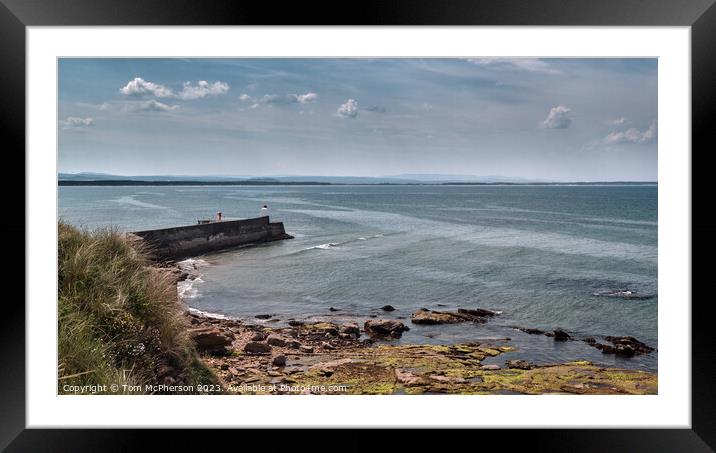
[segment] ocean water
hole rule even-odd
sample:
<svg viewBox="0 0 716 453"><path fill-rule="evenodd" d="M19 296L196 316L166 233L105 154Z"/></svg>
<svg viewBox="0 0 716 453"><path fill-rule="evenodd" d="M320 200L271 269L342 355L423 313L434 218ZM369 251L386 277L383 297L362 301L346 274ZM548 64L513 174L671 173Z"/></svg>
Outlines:
<svg viewBox="0 0 716 453"><path fill-rule="evenodd" d="M656 370L658 352L626 360L604 354L580 341L557 343L545 336L524 334L511 326L522 326L549 330L560 327L579 335L629 335L657 347L657 186L339 186L59 187L59 217L72 224L89 228L111 225L125 231L193 224L221 210L228 219L256 217L262 204L268 204L272 220L281 220L295 239L198 257L184 264L197 267L200 278L181 287L187 305L205 312L254 320L256 314L274 314L283 324L289 319L325 319L365 321L371 315L401 319L412 328L398 341L428 343L491 340L508 336L519 350L492 360L524 358L540 364L579 359L632 368ZM420 308L451 310L461 307L478 307L501 311L501 315L483 325L463 324L443 326L414 326L409 323L410 314ZM644 300L599 297L594 293L626 289L654 297ZM378 308L389 303L398 309L388 314Z"/></svg>

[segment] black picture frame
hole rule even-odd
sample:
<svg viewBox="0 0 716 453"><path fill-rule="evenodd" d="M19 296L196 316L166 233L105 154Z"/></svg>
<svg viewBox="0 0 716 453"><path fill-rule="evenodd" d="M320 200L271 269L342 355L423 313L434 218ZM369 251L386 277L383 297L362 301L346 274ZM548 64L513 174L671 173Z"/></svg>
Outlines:
<svg viewBox="0 0 716 453"><path fill-rule="evenodd" d="M713 376L716 360L711 338L710 298L697 298L703 291L709 266L698 266L699 258L704 262L713 255L716 224L706 210L693 209L708 196L707 144L716 107L716 9L713 0L508 0L395 0L387 2L368 0L352 3L288 3L278 6L272 3L240 0L127 0L120 2L109 0L0 0L0 125L5 155L25 156L25 34L27 26L160 25L429 25L454 26L466 25L563 26L690 26L692 39L692 150L701 149L699 153L692 151L692 243L698 242L699 247L692 247L692 429L589 430L585 429L521 430L509 434L508 444L527 447L542 446L554 451L714 451L716 445L716 395ZM217 440L239 441L228 431L207 435L109 430L53 430L25 429L25 310L23 305L6 300L0 320L0 335L4 363L0 368L0 447L8 451L105 450L125 450L141 444L138 436L162 436L170 447L205 448ZM25 232L23 200L10 207L14 215L0 220L3 234L33 241ZM336 430L336 434L355 448L361 444L360 438ZM432 437L407 435L400 438L401 450L409 446L410 442ZM9 179L2 181L7 193L17 193L17 186ZM13 277L19 282L22 267L16 266ZM494 438L506 441L504 434L495 433ZM479 435L483 440L492 436L486 432ZM293 442L301 442L294 432Z"/></svg>

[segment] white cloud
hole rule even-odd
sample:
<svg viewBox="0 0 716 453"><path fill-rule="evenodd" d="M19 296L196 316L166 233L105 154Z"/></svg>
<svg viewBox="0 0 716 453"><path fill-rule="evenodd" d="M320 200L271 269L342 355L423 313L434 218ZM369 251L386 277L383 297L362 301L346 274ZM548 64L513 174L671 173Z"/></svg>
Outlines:
<svg viewBox="0 0 716 453"><path fill-rule="evenodd" d="M303 104L314 102L318 99L318 94L311 92L303 94L288 94L284 95L274 94L266 94L259 98L254 98L245 93L239 96L240 101L254 104L255 105L259 104L268 105L283 105L296 103Z"/></svg>
<svg viewBox="0 0 716 453"><path fill-rule="evenodd" d="M290 95L292 96L296 96L297 103L298 102L302 104L306 104L311 102L315 102L317 100L318 96L316 93L310 92L305 94L299 95Z"/></svg>
<svg viewBox="0 0 716 453"><path fill-rule="evenodd" d="M612 132L604 138L604 143L608 145L625 144L652 143L657 137L657 125L655 120L646 130L641 131L635 128L630 128L625 131L619 132Z"/></svg>
<svg viewBox="0 0 716 453"><path fill-rule="evenodd" d="M541 122L541 127L555 129L563 129L567 128L571 125L572 121L568 114L572 110L568 107L561 104L552 108L551 108L549 113L545 120Z"/></svg>
<svg viewBox="0 0 716 453"><path fill-rule="evenodd" d="M182 91L178 93L177 97L181 99L187 100L200 99L208 96L212 96L224 94L229 91L229 86L227 83L219 81L212 83L205 81L198 81L196 85L192 85L190 81L184 83Z"/></svg>
<svg viewBox="0 0 716 453"><path fill-rule="evenodd" d="M64 130L79 131L83 131L89 128L94 126L94 119L90 117L84 118L78 117L74 117L70 116L64 120L60 121Z"/></svg>
<svg viewBox="0 0 716 453"><path fill-rule="evenodd" d="M180 92L176 93L171 89L163 85L156 83L147 81L140 77L136 77L119 90L124 96L139 97L174 98L189 100L200 99L209 96L225 94L230 89L227 83L219 81L211 83L204 81L198 81L195 86L190 82L185 82Z"/></svg>
<svg viewBox="0 0 716 453"><path fill-rule="evenodd" d="M168 88L162 85L147 81L139 77L135 77L134 79L128 82L125 86L120 89L121 93L127 96L139 97L148 96L152 96L160 98L169 97L173 97L173 92Z"/></svg>
<svg viewBox="0 0 716 453"><path fill-rule="evenodd" d="M611 125L622 125L627 123L628 122L627 118L626 118L622 116L618 118L610 120L607 123Z"/></svg>
<svg viewBox="0 0 716 453"><path fill-rule="evenodd" d="M133 108L134 111L151 112L168 112L176 110L181 107L178 105L168 105L155 100L148 100L150 101L143 102L136 105Z"/></svg>
<svg viewBox="0 0 716 453"><path fill-rule="evenodd" d="M549 64L542 60L534 58L469 58L467 61L474 64L482 66L488 66L497 69L515 69L524 70L530 72L537 72L551 74L561 74L561 71L554 68Z"/></svg>
<svg viewBox="0 0 716 453"><path fill-rule="evenodd" d="M353 118L357 117L358 113L358 102L353 99L349 99L336 110L336 115L345 118Z"/></svg>

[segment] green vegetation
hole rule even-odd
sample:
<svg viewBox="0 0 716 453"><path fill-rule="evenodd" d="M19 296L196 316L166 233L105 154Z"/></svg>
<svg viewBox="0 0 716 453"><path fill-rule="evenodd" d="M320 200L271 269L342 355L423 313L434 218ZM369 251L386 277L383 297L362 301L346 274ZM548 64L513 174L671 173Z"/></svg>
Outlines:
<svg viewBox="0 0 716 453"><path fill-rule="evenodd" d="M146 393L145 385L183 385L216 384L217 378L198 357L193 342L188 333L188 322L176 294L175 282L170 274L151 265L140 245L131 243L124 235L111 229L104 229L91 232L81 231L60 221L58 236L58 380L58 392L63 394L67 385L105 385L109 389L114 383L120 388L118 392L109 391L99 393Z"/></svg>

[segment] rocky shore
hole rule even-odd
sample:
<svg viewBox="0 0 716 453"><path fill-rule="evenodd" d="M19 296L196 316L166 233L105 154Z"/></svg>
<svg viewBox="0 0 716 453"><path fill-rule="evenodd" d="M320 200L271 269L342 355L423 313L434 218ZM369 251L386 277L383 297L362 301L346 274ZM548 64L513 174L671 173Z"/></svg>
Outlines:
<svg viewBox="0 0 716 453"><path fill-rule="evenodd" d="M355 323L336 324L329 322L304 323L295 322L289 327L274 328L234 320L210 318L187 311L192 326L190 330L205 363L220 377L225 393L250 394L535 394L555 393L578 394L655 394L657 390L657 375L643 371L606 368L584 361L542 366L537 366L522 360L508 360L504 366L482 364L484 359L513 351L507 338L484 343L444 345L394 345L389 340L408 327L397 321L370 319L362 327Z"/></svg>
<svg viewBox="0 0 716 453"><path fill-rule="evenodd" d="M485 359L514 351L509 338L494 339L486 342L445 345L413 344L395 344L394 340L410 329L409 325L394 319L369 318L363 323L307 322L291 319L286 327L269 326L265 321L273 315L256 315L256 322L211 317L186 310L190 326L190 333L203 360L220 379L223 393L232 394L561 394L657 394L657 374L638 370L608 368L586 361L578 361L548 365L536 365L523 360L506 360L503 365L484 364ZM579 338L561 329L546 332L536 329L514 326L523 332L553 337L554 341L583 341L607 354L627 356L649 353L654 349L631 337L593 337ZM487 322L501 313L479 308L451 312L422 309L412 314L409 324L426 325ZM192 277L184 270L169 266L177 281ZM389 313L394 308L386 305L383 310Z"/></svg>

